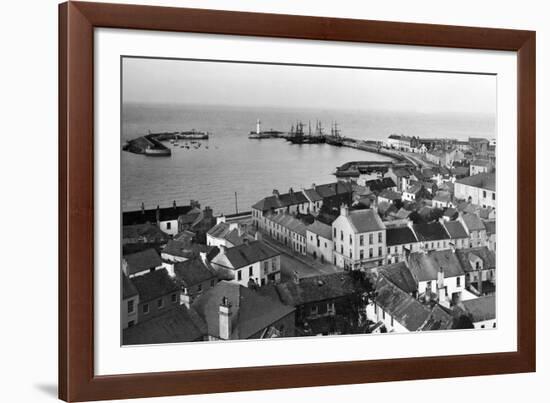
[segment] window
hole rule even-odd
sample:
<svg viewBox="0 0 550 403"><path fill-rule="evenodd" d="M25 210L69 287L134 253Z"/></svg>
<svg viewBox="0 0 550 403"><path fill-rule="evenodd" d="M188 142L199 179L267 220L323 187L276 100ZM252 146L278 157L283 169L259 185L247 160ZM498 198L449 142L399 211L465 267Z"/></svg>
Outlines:
<svg viewBox="0 0 550 403"><path fill-rule="evenodd" d="M144 304L142 308L144 314L148 314L149 312L149 306L148 304Z"/></svg>
<svg viewBox="0 0 550 403"><path fill-rule="evenodd" d="M432 281L428 281L426 285L426 289L428 290L431 290L432 286Z"/></svg>
<svg viewBox="0 0 550 403"><path fill-rule="evenodd" d="M341 245L340 248L340 253L343 254L343 245Z"/></svg>
<svg viewBox="0 0 550 403"><path fill-rule="evenodd" d="M133 320L128 322L128 327L133 327L135 323L135 321Z"/></svg>
<svg viewBox="0 0 550 403"><path fill-rule="evenodd" d="M378 235L378 242L381 243L382 241L382 232L379 232Z"/></svg>
<svg viewBox="0 0 550 403"><path fill-rule="evenodd" d="M215 279L212 279L210 283L211 287L214 287L215 285Z"/></svg>
<svg viewBox="0 0 550 403"><path fill-rule="evenodd" d="M269 268L269 263L270 262L266 261L264 263L264 271L267 272L268 272Z"/></svg>
<svg viewBox="0 0 550 403"><path fill-rule="evenodd" d="M335 239L337 235L337 231L335 227L333 230L333 235Z"/></svg>
<svg viewBox="0 0 550 403"><path fill-rule="evenodd" d="M177 301L177 296L175 293L171 295L171 301L172 303L176 303Z"/></svg>
<svg viewBox="0 0 550 403"><path fill-rule="evenodd" d="M382 310L382 319L385 320L385 312L386 311Z"/></svg>
<svg viewBox="0 0 550 403"><path fill-rule="evenodd" d="M391 252L391 247L388 247L387 249L387 253L390 254Z"/></svg>
<svg viewBox="0 0 550 403"><path fill-rule="evenodd" d="M158 309L162 309L164 306L164 302L162 298L161 298L157 300L157 305Z"/></svg>
<svg viewBox="0 0 550 403"><path fill-rule="evenodd" d="M373 234L371 234L373 233L369 234L369 244L372 244L373 242Z"/></svg>
<svg viewBox="0 0 550 403"><path fill-rule="evenodd" d="M253 268L251 265L249 268L249 277L252 276L253 276Z"/></svg>
<svg viewBox="0 0 550 403"><path fill-rule="evenodd" d="M133 313L135 308L134 304L134 300L131 299L130 301L129 299L127 305L128 311L129 314Z"/></svg>
<svg viewBox="0 0 550 403"><path fill-rule="evenodd" d="M171 224L172 223L168 222L166 224L166 229L170 230L171 228Z"/></svg>
<svg viewBox="0 0 550 403"><path fill-rule="evenodd" d="M382 247L378 247L378 256L382 256Z"/></svg>
<svg viewBox="0 0 550 403"><path fill-rule="evenodd" d="M461 278L459 277L457 277L456 282L457 287L460 287L461 285Z"/></svg>
<svg viewBox="0 0 550 403"><path fill-rule="evenodd" d="M349 243L351 246L353 239L352 241L352 236L350 233L349 238Z"/></svg>
<svg viewBox="0 0 550 403"><path fill-rule="evenodd" d="M483 198L486 198L486 192L484 189L483 194Z"/></svg>
<svg viewBox="0 0 550 403"><path fill-rule="evenodd" d="M360 260L363 260L364 258L364 251L362 250L360 250Z"/></svg>
<svg viewBox="0 0 550 403"><path fill-rule="evenodd" d="M359 242L360 246L363 246L364 244L364 237L362 234L359 238Z"/></svg>
<svg viewBox="0 0 550 403"><path fill-rule="evenodd" d="M373 256L373 249L371 248L369 248L369 258L372 258Z"/></svg>
<svg viewBox="0 0 550 403"><path fill-rule="evenodd" d="M312 315L316 315L318 312L318 307L315 305L310 308L310 314Z"/></svg>
<svg viewBox="0 0 550 403"><path fill-rule="evenodd" d="M349 249L349 257L352 258L352 249Z"/></svg>
<svg viewBox="0 0 550 403"><path fill-rule="evenodd" d="M343 241L343 231L340 231L340 240Z"/></svg>
<svg viewBox="0 0 550 403"><path fill-rule="evenodd" d="M240 281L242 280L242 274L240 270L238 271L237 272L237 280Z"/></svg>
<svg viewBox="0 0 550 403"><path fill-rule="evenodd" d="M394 318L392 315L391 320L391 325L393 328L394 324Z"/></svg>
<svg viewBox="0 0 550 403"><path fill-rule="evenodd" d="M496 193L493 193L492 196L492 197L493 202L496 198Z"/></svg>
<svg viewBox="0 0 550 403"><path fill-rule="evenodd" d="M485 325L481 325L481 328L484 329L485 327Z"/></svg>

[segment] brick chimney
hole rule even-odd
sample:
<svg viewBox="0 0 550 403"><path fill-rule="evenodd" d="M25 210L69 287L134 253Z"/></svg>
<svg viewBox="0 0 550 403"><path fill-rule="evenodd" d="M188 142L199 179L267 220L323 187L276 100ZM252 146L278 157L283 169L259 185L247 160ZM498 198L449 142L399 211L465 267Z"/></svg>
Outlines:
<svg viewBox="0 0 550 403"><path fill-rule="evenodd" d="M143 202L141 204L141 210L142 214L145 214L145 206Z"/></svg>
<svg viewBox="0 0 550 403"><path fill-rule="evenodd" d="M220 339L225 340L230 340L232 331L231 325L232 307L227 298L228 297L223 297L221 303L219 307L219 335Z"/></svg>
<svg viewBox="0 0 550 403"><path fill-rule="evenodd" d="M278 190L276 189L274 189L272 193L272 194L278 198L279 198L280 195Z"/></svg>
<svg viewBox="0 0 550 403"><path fill-rule="evenodd" d="M157 225L160 221L160 207L161 206L157 205L156 210L156 219Z"/></svg>
<svg viewBox="0 0 550 403"><path fill-rule="evenodd" d="M349 207L345 204L343 203L341 206L340 211L340 215L345 216L345 217L349 216Z"/></svg>
<svg viewBox="0 0 550 403"><path fill-rule="evenodd" d="M176 201L174 199L173 204L173 208L176 209L177 207Z"/></svg>

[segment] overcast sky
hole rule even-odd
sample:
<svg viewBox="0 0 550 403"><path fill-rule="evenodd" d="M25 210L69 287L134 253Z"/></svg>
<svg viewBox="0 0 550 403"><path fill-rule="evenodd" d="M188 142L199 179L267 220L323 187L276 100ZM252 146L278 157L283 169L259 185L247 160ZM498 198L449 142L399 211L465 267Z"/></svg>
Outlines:
<svg viewBox="0 0 550 403"><path fill-rule="evenodd" d="M204 104L219 105L298 107L410 111L422 113L471 113L496 114L496 77L484 75L335 68L192 61L125 58L123 62L123 102Z"/></svg>

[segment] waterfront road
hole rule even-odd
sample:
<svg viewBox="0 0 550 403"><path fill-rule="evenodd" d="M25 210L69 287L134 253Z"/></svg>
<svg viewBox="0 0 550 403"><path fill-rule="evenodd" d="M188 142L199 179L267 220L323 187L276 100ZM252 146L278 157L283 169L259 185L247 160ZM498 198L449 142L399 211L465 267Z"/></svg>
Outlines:
<svg viewBox="0 0 550 403"><path fill-rule="evenodd" d="M310 256L305 256L293 251L265 234L262 234L264 242L277 250L281 253L281 276L283 282L293 279L294 272L297 272L299 278L309 277L314 276L334 273L343 271L343 270L331 264L326 263L322 263L318 260L314 259Z"/></svg>

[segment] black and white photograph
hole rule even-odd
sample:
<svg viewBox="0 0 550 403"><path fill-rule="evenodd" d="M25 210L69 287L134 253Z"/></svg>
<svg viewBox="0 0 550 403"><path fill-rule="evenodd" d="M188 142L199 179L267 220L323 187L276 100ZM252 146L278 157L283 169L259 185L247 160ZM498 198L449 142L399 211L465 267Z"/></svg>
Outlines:
<svg viewBox="0 0 550 403"><path fill-rule="evenodd" d="M390 69L352 66L312 65L122 56L121 61L120 183L121 199L120 326L122 346L137 345L298 337L382 334L434 331L490 331L497 328L496 208L497 78L495 74Z"/></svg>

